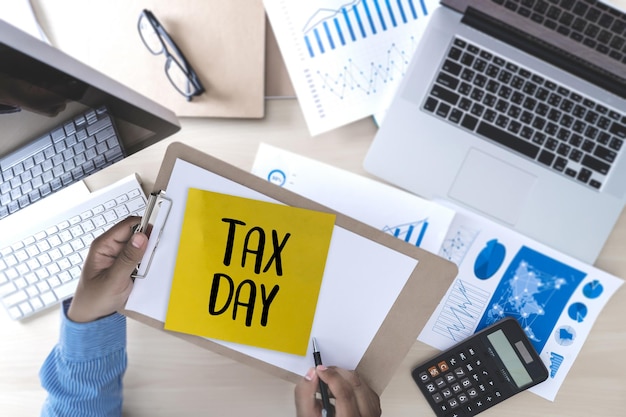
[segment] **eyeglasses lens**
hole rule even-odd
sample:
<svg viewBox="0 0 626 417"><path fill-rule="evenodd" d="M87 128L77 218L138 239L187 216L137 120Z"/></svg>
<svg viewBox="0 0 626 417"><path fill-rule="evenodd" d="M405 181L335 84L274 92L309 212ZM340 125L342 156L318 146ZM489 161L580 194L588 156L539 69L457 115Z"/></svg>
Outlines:
<svg viewBox="0 0 626 417"><path fill-rule="evenodd" d="M139 22L139 32L147 48L154 54L159 54L163 52L164 47L157 33L146 15L141 15Z"/></svg>
<svg viewBox="0 0 626 417"><path fill-rule="evenodd" d="M191 96L195 92L195 88L189 80L188 75L178 62L170 58L166 64L166 72L168 77L176 89L184 95L187 96Z"/></svg>

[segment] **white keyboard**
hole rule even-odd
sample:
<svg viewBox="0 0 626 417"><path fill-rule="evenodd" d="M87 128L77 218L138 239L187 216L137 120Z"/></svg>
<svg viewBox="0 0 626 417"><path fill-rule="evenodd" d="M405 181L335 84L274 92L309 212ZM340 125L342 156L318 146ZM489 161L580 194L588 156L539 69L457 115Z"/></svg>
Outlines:
<svg viewBox="0 0 626 417"><path fill-rule="evenodd" d="M90 195L87 199L52 219L37 232L0 249L0 301L12 319L19 320L51 307L72 296L77 286L83 264L92 241L113 225L131 215L141 216L145 210L146 198L137 179L134 175Z"/></svg>

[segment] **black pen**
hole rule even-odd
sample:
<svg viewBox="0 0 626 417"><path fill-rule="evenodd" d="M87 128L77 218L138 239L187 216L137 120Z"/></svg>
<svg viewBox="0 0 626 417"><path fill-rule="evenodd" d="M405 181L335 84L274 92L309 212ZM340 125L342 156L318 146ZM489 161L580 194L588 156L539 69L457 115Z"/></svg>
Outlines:
<svg viewBox="0 0 626 417"><path fill-rule="evenodd" d="M319 380L319 385L322 401L322 417L331 417L332 414L327 384L320 379ZM317 344L315 338L312 338L313 352L314 362L316 366L322 365L321 355L318 349Z"/></svg>

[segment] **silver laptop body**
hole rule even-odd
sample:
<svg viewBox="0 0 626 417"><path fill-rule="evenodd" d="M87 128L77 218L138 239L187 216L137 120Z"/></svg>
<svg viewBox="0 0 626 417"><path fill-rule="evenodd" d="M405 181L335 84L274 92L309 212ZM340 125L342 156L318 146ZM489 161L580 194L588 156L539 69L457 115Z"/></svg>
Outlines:
<svg viewBox="0 0 626 417"><path fill-rule="evenodd" d="M626 136L626 81L626 66L616 57L590 48L591 42L574 40L559 33L559 29L525 18L510 6L532 4L533 0L504 2L500 5L494 0L445 1L433 14L408 71L366 157L364 167L369 172L425 198L443 198L470 209L563 252L590 263L595 261L624 206L626 181L626 163L621 144ZM485 88L485 78L476 76L495 70L489 64L503 65L502 82L506 81L510 92L494 84L488 92L474 92L474 87ZM561 100L551 93L563 93ZM611 11L618 21L620 17L616 11ZM516 98L516 103L504 103ZM590 119L585 125L584 115Z"/></svg>

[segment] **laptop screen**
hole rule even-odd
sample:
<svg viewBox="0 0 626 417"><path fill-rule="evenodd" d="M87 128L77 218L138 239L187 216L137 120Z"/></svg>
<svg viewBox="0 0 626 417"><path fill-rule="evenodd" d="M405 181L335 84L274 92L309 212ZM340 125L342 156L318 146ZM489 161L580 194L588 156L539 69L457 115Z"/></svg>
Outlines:
<svg viewBox="0 0 626 417"><path fill-rule="evenodd" d="M0 124L1 128L0 158L38 138L91 109L106 108L114 122L126 154L132 154L176 132L179 128L177 119L170 111L86 66L48 45L0 21Z"/></svg>

